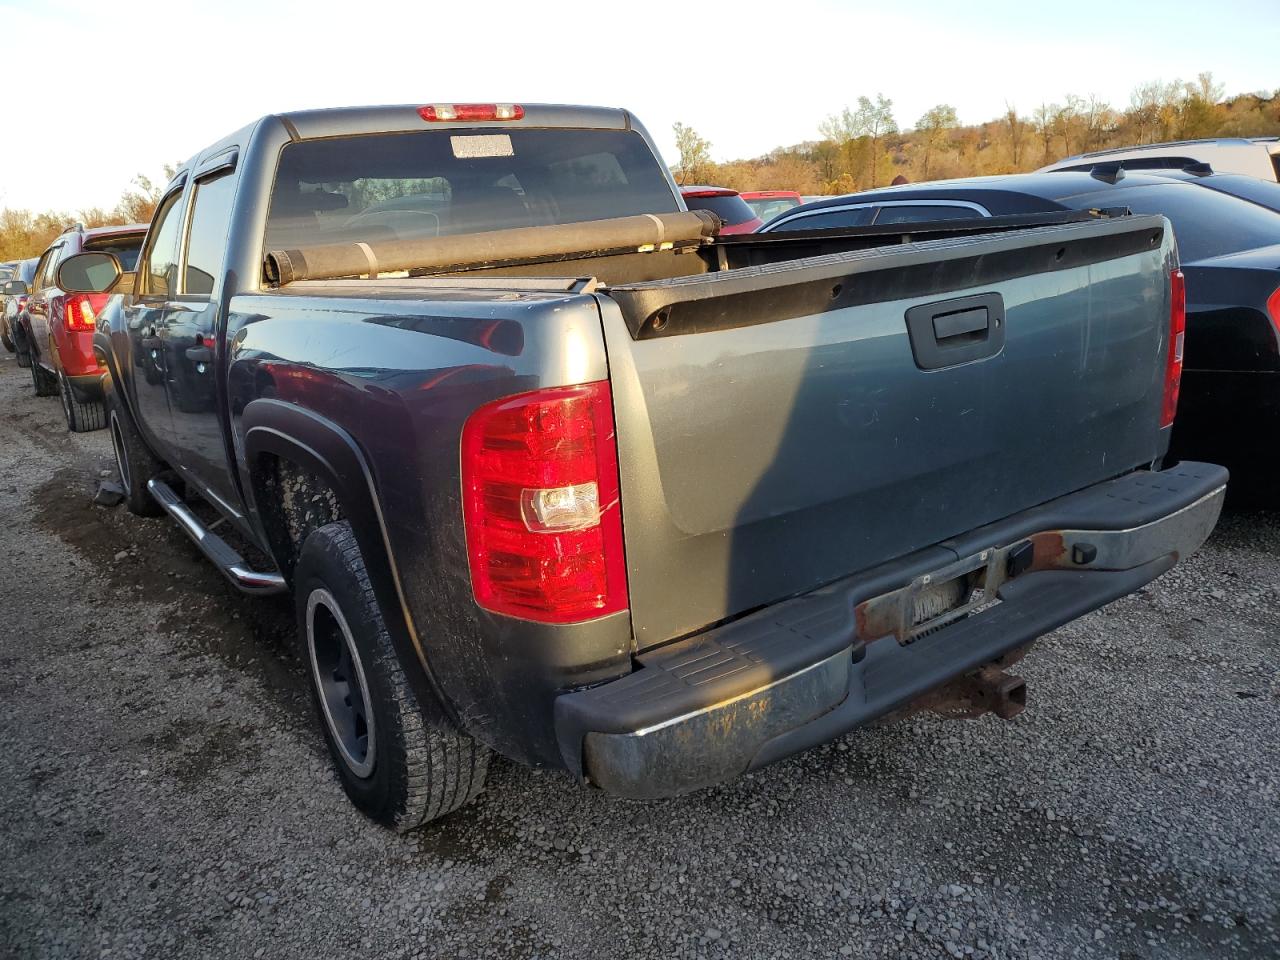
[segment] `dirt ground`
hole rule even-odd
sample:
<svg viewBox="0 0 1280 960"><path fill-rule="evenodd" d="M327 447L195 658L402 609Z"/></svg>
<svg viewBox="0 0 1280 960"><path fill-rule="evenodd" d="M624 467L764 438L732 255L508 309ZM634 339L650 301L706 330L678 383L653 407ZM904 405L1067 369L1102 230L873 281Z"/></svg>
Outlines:
<svg viewBox="0 0 1280 960"><path fill-rule="evenodd" d="M1280 948L1280 512L1229 512L1200 554L1146 589L1045 638L1018 669L1029 680L1030 708L1016 720L947 721L925 716L863 731L740 780L670 802L615 801L559 775L496 761L480 801L419 833L400 838L366 822L348 804L331 772L294 653L290 605L236 595L171 523L91 504L97 480L112 469L106 434L68 435L56 400L35 399L27 372L0 358L0 779L0 958L647 957L1276 958Z"/></svg>

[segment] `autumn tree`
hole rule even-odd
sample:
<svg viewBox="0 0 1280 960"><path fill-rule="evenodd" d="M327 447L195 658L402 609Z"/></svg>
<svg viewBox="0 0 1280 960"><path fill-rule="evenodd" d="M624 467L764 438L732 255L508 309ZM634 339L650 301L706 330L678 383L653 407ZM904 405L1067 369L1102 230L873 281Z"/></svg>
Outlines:
<svg viewBox="0 0 1280 960"><path fill-rule="evenodd" d="M819 127L820 133L839 147L846 161L844 172L857 182L874 187L878 185L877 170L885 137L897 133L898 128L892 112L892 101L878 93L874 102L865 96L859 96L856 108L851 110L847 105L840 113L829 116ZM867 174L865 179L861 176L864 170Z"/></svg>
<svg viewBox="0 0 1280 960"><path fill-rule="evenodd" d="M921 117L916 126L917 139L920 145L923 159L920 177L925 180L930 179L930 165L935 155L940 151L947 148L950 133L959 126L956 110L952 105L940 104L931 108Z"/></svg>
<svg viewBox="0 0 1280 960"><path fill-rule="evenodd" d="M713 179L714 167L710 153L711 143L702 137L690 126L678 122L673 125L679 159L676 174L677 182L682 185L705 182Z"/></svg>
<svg viewBox="0 0 1280 960"><path fill-rule="evenodd" d="M1002 120L1003 130L1007 134L1010 146L1010 153L1013 171L1019 171L1022 166L1022 144L1025 139L1029 124L1027 120L1020 117L1017 110L1014 106L1006 104L1006 110Z"/></svg>

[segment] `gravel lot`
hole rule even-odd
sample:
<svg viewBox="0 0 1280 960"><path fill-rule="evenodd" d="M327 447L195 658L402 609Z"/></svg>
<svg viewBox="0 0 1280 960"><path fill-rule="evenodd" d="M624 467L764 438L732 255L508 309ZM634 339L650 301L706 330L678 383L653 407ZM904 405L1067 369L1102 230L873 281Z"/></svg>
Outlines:
<svg viewBox="0 0 1280 960"><path fill-rule="evenodd" d="M0 957L754 957L1275 957L1280 954L1280 512L1229 513L1204 551L1148 589L1047 637L1019 668L1030 684L1030 709L1016 721L915 719L862 732L743 780L672 802L615 801L558 775L496 761L481 801L422 833L402 839L364 822L340 793L306 700L287 605L237 596L166 519L143 520L89 503L99 474L111 466L106 434L67 435L56 400L35 400L28 374L6 356L0 364L0 555L6 559L0 644Z"/></svg>

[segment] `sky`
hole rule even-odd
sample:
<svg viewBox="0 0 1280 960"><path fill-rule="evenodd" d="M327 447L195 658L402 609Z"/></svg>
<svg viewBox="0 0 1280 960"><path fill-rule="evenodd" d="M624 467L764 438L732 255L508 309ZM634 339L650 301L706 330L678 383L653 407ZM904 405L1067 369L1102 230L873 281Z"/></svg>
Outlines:
<svg viewBox="0 0 1280 960"><path fill-rule="evenodd" d="M653 134L669 162L675 159L672 123L683 121L711 142L716 161L760 156L775 147L815 139L821 120L862 96L887 95L904 129L936 103L951 103L964 123L992 120L1012 104L1024 113L1073 92L1125 106L1134 87L1148 80L1190 79L1207 70L1231 93L1280 89L1280 0L1165 1L1157 5L1079 0L1069 5L1034 2L801 0L726 3L486 2L246 2L0 0L0 34L10 62L0 77L9 107L0 140L0 207L69 211L113 205L136 174L162 179L162 170L263 114L310 108L368 104L473 101L585 103L629 108ZM45 65L43 69L13 68L15 49Z"/></svg>

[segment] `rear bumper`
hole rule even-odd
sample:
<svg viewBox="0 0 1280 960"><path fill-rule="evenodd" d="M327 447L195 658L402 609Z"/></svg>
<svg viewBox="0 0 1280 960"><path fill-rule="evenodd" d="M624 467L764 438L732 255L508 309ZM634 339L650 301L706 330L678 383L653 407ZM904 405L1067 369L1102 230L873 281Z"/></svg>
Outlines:
<svg viewBox="0 0 1280 960"><path fill-rule="evenodd" d="M557 698L555 712L557 737L567 768L614 794L637 798L670 796L719 782L837 737L1070 621L1142 587L1198 548L1212 531L1221 509L1228 472L1214 464L1184 463L1163 472L1140 471L1095 486L693 637L639 655L640 669L619 680ZM911 639L910 619L895 621L894 610L911 611L911 598L940 572L967 567L984 569L1000 600Z"/></svg>

